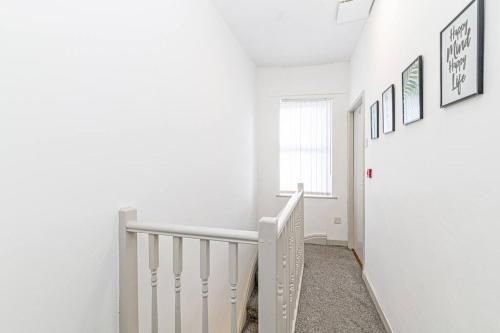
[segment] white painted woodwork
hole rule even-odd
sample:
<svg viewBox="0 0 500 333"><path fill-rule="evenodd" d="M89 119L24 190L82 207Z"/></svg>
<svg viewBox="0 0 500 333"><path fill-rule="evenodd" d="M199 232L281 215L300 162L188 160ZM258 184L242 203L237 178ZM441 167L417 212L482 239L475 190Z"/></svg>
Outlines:
<svg viewBox="0 0 500 333"><path fill-rule="evenodd" d="M181 333L182 320L181 319L181 300L180 296L181 290L181 279L183 260L183 239L180 237L173 237L173 271L175 279L175 327L175 333Z"/></svg>
<svg viewBox="0 0 500 333"><path fill-rule="evenodd" d="M353 158L352 164L353 174L353 213L354 249L361 262L364 263L364 235L365 227L364 223L365 217L364 205L365 169L364 157L365 151L365 120L363 107L359 106L353 114L353 142L352 144L353 150L352 154Z"/></svg>
<svg viewBox="0 0 500 333"><path fill-rule="evenodd" d="M295 192L291 197L284 208L283 209L278 215L278 236L283 230L283 229L289 220L290 216L294 210L297 206L299 201L303 198L303 193L301 192Z"/></svg>
<svg viewBox="0 0 500 333"><path fill-rule="evenodd" d="M157 275L159 264L159 236L154 234L149 234L149 268L151 272L151 287L152 291L151 304L151 333L158 333L158 298L157 291L158 279Z"/></svg>
<svg viewBox="0 0 500 333"><path fill-rule="evenodd" d="M285 307L287 294L286 290L287 288L286 279L286 275L284 271L284 266L286 266L286 247L285 243L286 241L282 232L277 241L278 253L276 260L278 282L277 290L278 296L278 317L277 319L279 322L277 327L281 329L277 332L286 332L287 327L286 322L286 307Z"/></svg>
<svg viewBox="0 0 500 333"><path fill-rule="evenodd" d="M137 234L132 232L127 232L127 223L133 222L137 222L137 210L133 208L122 208L119 212L119 329L120 333L139 333L138 320L138 272L137 249Z"/></svg>
<svg viewBox="0 0 500 333"><path fill-rule="evenodd" d="M258 269L259 273L258 277L259 293L258 305L259 313L259 332L282 332L277 330L278 302L277 294L279 293L277 280L278 268L277 235L277 219L265 217L259 221Z"/></svg>
<svg viewBox="0 0 500 333"><path fill-rule="evenodd" d="M238 333L237 330L237 296L238 274L238 243L231 242L229 245L229 273L230 293L231 315L231 333Z"/></svg>
<svg viewBox="0 0 500 333"><path fill-rule="evenodd" d="M257 244L258 240L258 232L256 231L239 230L218 228L178 225L151 225L135 223L127 223L127 230L139 233L154 234L170 236L176 236L186 238L211 240L225 242L235 242L249 244Z"/></svg>
<svg viewBox="0 0 500 333"><path fill-rule="evenodd" d="M238 254L239 244L247 244L258 245L259 293L259 332L294 333L301 286L304 260L304 199L303 184L298 184L298 191L294 193L286 205L277 217L265 217L260 220L257 231L252 231L173 225L145 225L137 223L137 211L132 208L120 209L120 333L138 333L137 234L144 233L148 235L149 243L149 267L151 274L152 305L151 310L151 333L158 333L158 321L159 317L158 300L159 235L173 236L173 273L175 281L175 333L181 333L182 320L181 309L181 277L183 266L183 238L192 238L200 240L200 265L202 320L201 325L203 333L209 333L208 283L210 274L210 241L228 242L229 258L228 272L229 276L231 319L231 333L238 333L237 310L238 268Z"/></svg>
<svg viewBox="0 0 500 333"><path fill-rule="evenodd" d="M287 240L288 238L288 252L287 271L289 278L289 290L288 288L289 293L287 301L287 307L288 313L287 322L289 329L292 324L291 306L293 302L294 298L294 293L295 287L294 283L295 275L295 271L296 255L294 249L294 229L293 227L294 223L293 219L294 213L293 211L287 224L288 235Z"/></svg>
<svg viewBox="0 0 500 333"><path fill-rule="evenodd" d="M303 184L298 184L298 190L291 198L277 217L268 217L260 219L259 229L259 332L294 333L303 272L304 231ZM276 276L271 280L270 276Z"/></svg>
<svg viewBox="0 0 500 333"><path fill-rule="evenodd" d="M200 276L202 288L202 333L208 333L209 329L208 306L208 280L210 273L210 241L203 238L200 242Z"/></svg>
<svg viewBox="0 0 500 333"><path fill-rule="evenodd" d="M296 289L294 294L295 298L292 310L294 315L292 317L292 332L296 331L295 330L295 326L298 312L298 307L299 303L303 272L304 262L304 202L303 197L299 201L297 207L295 211L295 226L296 248L296 277L295 281ZM298 191L303 193L303 184L299 183L298 186Z"/></svg>
<svg viewBox="0 0 500 333"><path fill-rule="evenodd" d="M289 327L287 317L288 319L288 313L287 305L289 293L289 276L287 270L287 257L289 252L288 249L288 233L285 228L280 235L280 246L282 250L281 262L278 262L281 271L282 277L282 284L283 294L281 302L282 319L283 323L283 328L285 332L289 332ZM288 222L286 220L285 224Z"/></svg>

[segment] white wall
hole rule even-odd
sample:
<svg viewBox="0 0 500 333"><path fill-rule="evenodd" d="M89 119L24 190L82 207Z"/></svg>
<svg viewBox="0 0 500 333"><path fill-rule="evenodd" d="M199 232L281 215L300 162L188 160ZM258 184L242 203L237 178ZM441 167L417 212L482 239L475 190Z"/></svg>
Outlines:
<svg viewBox="0 0 500 333"><path fill-rule="evenodd" d="M254 138L255 69L209 0L131 1L106 0L62 1L4 0L0 13L0 165L0 198L2 230L0 234L0 313L1 331L19 333L118 332L118 208L125 206L138 206L140 221L256 229ZM227 248L214 244L212 255L212 273L210 282L211 332L221 332L228 327L229 309ZM183 292L184 332L200 332L199 246L194 242L186 242ZM162 311L161 330L171 331L173 323L171 315L173 288L170 241L161 244L160 293ZM141 331L148 331L149 294L145 245L142 241L141 248ZM249 246L241 249L241 278L246 277L250 258L254 253Z"/></svg>
<svg viewBox="0 0 500 333"><path fill-rule="evenodd" d="M498 203L500 196L499 149L500 133L499 129L498 94L500 90L500 66L498 37L500 30L497 17L500 12L500 1L486 1L485 94L442 110L439 105L439 33L466 5L470 0L420 1L378 0L375 6L351 62L351 102L364 90L367 107L374 101L381 98L382 91L392 83L396 83L396 132L369 143L366 153L366 166L374 169L374 178L366 182L366 273L395 332L409 333L474 332L500 332L500 276L498 236L500 232ZM401 71L420 54L424 56L424 119L408 126L402 125L401 94Z"/></svg>
<svg viewBox="0 0 500 333"><path fill-rule="evenodd" d="M305 198L305 234L326 233L331 240L347 240L347 226L346 222L347 214L346 202L347 186L347 115L349 80L349 63L339 63L334 64L306 67L265 67L257 69L257 118L256 127L258 158L258 216L275 216L284 206L289 198L276 196L279 192L279 103L281 98L293 96L332 95L334 99L333 158L333 190L337 200ZM334 217L342 218L342 224L333 224Z"/></svg>

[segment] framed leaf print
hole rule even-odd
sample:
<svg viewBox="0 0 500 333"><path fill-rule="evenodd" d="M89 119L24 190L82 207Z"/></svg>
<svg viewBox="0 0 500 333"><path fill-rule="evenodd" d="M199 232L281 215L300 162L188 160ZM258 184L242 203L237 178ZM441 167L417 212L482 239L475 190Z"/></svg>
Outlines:
<svg viewBox="0 0 500 333"><path fill-rule="evenodd" d="M441 55L440 68L441 107L445 107L449 105L471 97L483 93L484 49L484 0L474 0L468 4L466 8L461 12L441 31L440 38Z"/></svg>
<svg viewBox="0 0 500 333"><path fill-rule="evenodd" d="M403 123L406 125L417 121L423 119L423 59L420 55L416 60L409 65L402 73L402 88L403 110Z"/></svg>
<svg viewBox="0 0 500 333"><path fill-rule="evenodd" d="M377 139L379 136L379 102L377 101L370 107L371 123L371 139Z"/></svg>
<svg viewBox="0 0 500 333"><path fill-rule="evenodd" d="M384 134L390 133L395 131L395 95L394 91L395 91L394 85L392 85L382 93L382 110L383 126L383 130Z"/></svg>

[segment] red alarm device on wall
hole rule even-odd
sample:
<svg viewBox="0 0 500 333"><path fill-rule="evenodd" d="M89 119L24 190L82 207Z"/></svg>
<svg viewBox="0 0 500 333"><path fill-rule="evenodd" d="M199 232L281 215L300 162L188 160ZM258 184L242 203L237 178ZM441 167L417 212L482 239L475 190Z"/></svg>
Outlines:
<svg viewBox="0 0 500 333"><path fill-rule="evenodd" d="M371 179L373 174L373 170L370 168L368 168L367 171L367 178Z"/></svg>

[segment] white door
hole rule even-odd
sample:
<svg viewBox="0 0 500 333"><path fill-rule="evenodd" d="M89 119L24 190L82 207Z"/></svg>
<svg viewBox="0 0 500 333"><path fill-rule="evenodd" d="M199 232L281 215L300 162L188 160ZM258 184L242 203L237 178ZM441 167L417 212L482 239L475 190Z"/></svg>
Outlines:
<svg viewBox="0 0 500 333"><path fill-rule="evenodd" d="M364 157L365 149L365 129L364 110L362 106L359 106L353 114L353 156L353 206L354 236L354 250L362 265L364 262L364 249L365 231L364 222L365 218L364 205L364 191L365 169Z"/></svg>

